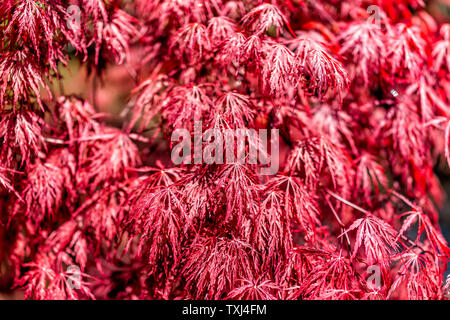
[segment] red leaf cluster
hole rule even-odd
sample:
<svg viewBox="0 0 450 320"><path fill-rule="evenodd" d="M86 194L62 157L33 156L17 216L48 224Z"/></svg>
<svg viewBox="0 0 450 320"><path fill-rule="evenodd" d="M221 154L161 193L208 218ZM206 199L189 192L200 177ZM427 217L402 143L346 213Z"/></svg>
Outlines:
<svg viewBox="0 0 450 320"><path fill-rule="evenodd" d="M0 257L2 290L22 290L29 299L444 299L450 283L444 276L450 251L439 226L439 213L445 195L438 176L450 165L450 25L436 21L426 12L422 1L375 1L377 15L371 16L365 1L157 0L116 1L94 0L2 0L0 8ZM266 129L280 134L279 170L271 176L261 175L261 166L246 159L175 165L170 161L171 135L178 129L186 130L194 141L198 134L203 147L210 129L224 134L227 130ZM75 58L97 77L107 82L107 68L122 64L137 84L119 118L109 116L84 97L55 94L55 83L61 79L63 67ZM259 137L231 153L261 149ZM76 4L75 21L68 8Z"/></svg>

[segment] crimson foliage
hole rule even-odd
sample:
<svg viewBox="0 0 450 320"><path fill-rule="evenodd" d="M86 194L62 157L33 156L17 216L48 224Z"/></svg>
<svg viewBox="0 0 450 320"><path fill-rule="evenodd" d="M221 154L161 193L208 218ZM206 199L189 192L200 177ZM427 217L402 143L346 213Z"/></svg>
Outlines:
<svg viewBox="0 0 450 320"><path fill-rule="evenodd" d="M0 258L2 288L24 289L26 298L51 299L443 299L450 283L443 278L450 252L438 226L438 212L445 196L434 169L450 163L450 25L437 23L425 10L422 0L381 1L221 0L147 0L125 1L83 0L3 0L0 5L0 144ZM258 165L236 162L174 166L168 159L170 148L156 152L156 145L169 140L174 129L195 130L195 120L203 120L203 129L279 129L282 139L279 172L273 176L259 176ZM82 97L55 95L54 83L69 60L78 58L101 78L108 65L123 64L138 82L117 126ZM81 280L74 288L72 266L79 267ZM370 270L378 271L379 278L373 283ZM76 56L68 53L67 44L75 50ZM365 9L371 5L375 15Z"/></svg>

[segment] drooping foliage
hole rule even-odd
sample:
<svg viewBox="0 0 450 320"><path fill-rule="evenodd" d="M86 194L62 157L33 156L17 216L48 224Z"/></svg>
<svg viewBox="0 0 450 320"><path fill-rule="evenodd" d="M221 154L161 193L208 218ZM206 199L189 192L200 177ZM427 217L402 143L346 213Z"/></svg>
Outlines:
<svg viewBox="0 0 450 320"><path fill-rule="evenodd" d="M23 290L26 298L45 299L442 299L449 290L449 279L444 278L450 250L439 228L439 212L445 195L436 172L450 165L450 25L436 22L426 11L423 1L393 1L201 0L138 0L134 1L76 0L3 0L0 4L0 257L2 290ZM207 130L278 129L280 134L279 171L272 175L261 175L261 165L235 159L223 162L174 164L170 159L173 131L182 128L206 141ZM121 64L136 82L119 120L99 111L89 96L66 96L54 92L70 59L77 59L96 77L108 82L106 69ZM368 279L374 269L380 273L375 285ZM376 17L365 9L376 4ZM246 149L260 148L260 140Z"/></svg>

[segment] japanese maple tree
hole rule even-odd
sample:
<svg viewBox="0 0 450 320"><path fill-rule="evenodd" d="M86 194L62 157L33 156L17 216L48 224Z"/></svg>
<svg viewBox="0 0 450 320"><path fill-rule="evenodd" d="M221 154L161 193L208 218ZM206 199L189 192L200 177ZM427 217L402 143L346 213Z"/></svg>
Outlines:
<svg viewBox="0 0 450 320"><path fill-rule="evenodd" d="M426 10L426 1L301 0L4 0L0 2L0 280L1 290L21 290L29 299L445 299L450 279L444 277L450 250L439 226L439 212L446 196L436 172L450 165L450 25L435 20ZM187 161L177 164L171 160L172 134L181 129L200 137L200 148L207 144L209 130L265 129L280 134L279 170L273 175L261 175L261 164L235 159L210 163ZM62 72L71 60L77 59L91 74L107 83L110 66L122 65L137 83L119 117L101 112L89 96L64 95L61 90ZM261 148L262 141L257 140L232 154Z"/></svg>

